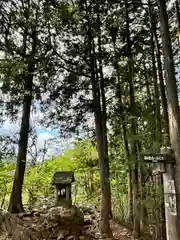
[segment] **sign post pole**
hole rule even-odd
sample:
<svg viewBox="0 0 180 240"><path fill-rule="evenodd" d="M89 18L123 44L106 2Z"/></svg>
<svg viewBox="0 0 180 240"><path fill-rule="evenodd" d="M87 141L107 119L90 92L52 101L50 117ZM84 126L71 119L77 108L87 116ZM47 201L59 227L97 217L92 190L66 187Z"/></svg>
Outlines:
<svg viewBox="0 0 180 240"><path fill-rule="evenodd" d="M162 174L163 178L164 200L165 213L166 235L167 240L180 240L180 230L178 226L177 210L176 203L176 195L175 186L174 179L175 181L174 173L174 169L175 159L173 156L172 149L171 149L167 147L162 147L160 153L142 153L141 155L143 159L146 163L150 163L155 164L155 168L153 172L154 175L161 174Z"/></svg>
<svg viewBox="0 0 180 240"><path fill-rule="evenodd" d="M177 215L176 200L176 196L174 180L174 172L172 163L167 162L167 164L165 161L165 170L163 173L164 196L165 215L166 225L166 234L167 240L176 240L180 239L179 230L177 224ZM165 147L161 148L161 154L167 154L172 155L172 151L170 148Z"/></svg>

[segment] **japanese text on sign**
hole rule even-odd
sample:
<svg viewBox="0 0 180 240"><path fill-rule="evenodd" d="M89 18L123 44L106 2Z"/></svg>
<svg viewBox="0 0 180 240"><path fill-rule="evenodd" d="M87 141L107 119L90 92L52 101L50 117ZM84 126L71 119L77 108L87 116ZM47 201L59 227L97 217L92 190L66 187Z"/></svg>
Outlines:
<svg viewBox="0 0 180 240"><path fill-rule="evenodd" d="M144 156L143 156L145 161L163 161L164 159L164 157L162 156L156 155L158 156L146 155Z"/></svg>

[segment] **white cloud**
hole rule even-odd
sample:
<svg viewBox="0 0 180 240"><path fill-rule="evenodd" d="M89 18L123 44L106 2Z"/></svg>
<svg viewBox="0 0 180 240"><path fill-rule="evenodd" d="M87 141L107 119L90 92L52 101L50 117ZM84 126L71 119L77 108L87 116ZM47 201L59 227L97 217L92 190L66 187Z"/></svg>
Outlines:
<svg viewBox="0 0 180 240"><path fill-rule="evenodd" d="M65 150L71 148L72 143L74 139L72 138L66 139L58 138L52 134L51 134L47 132L43 132L38 135L37 144L37 149L43 149L45 145L45 141L51 140L53 141L49 141L47 145L46 146L47 150L46 157L50 158L50 157L59 155L60 154Z"/></svg>
<svg viewBox="0 0 180 240"><path fill-rule="evenodd" d="M5 121L3 125L2 125L0 129L0 133L5 134L3 133L7 134L11 135L11 134L13 135L17 133L19 133L19 129L20 129L19 125L16 123L11 123L11 122L7 120L8 121Z"/></svg>
<svg viewBox="0 0 180 240"><path fill-rule="evenodd" d="M37 161L41 162L43 158L48 159L49 159L53 156L56 156L62 153L63 151L72 147L72 141L74 140L73 138L69 138L65 139L60 137L58 131L50 128L37 127L39 128L36 128L37 138L36 146L31 146L31 136L29 140L30 146L29 151L27 154L27 159L31 160L32 158L36 157ZM10 122L9 120L5 121L3 125L0 126L0 135L8 135L14 138L18 139L19 135L20 125L18 122L14 123ZM46 151L45 156L42 150L44 149L44 147ZM18 146L16 146L16 155L18 150Z"/></svg>
<svg viewBox="0 0 180 240"><path fill-rule="evenodd" d="M53 139L54 137L54 136L46 132L43 132L39 134L38 137L37 144L37 148L43 148L45 143L45 141L50 140L48 139Z"/></svg>

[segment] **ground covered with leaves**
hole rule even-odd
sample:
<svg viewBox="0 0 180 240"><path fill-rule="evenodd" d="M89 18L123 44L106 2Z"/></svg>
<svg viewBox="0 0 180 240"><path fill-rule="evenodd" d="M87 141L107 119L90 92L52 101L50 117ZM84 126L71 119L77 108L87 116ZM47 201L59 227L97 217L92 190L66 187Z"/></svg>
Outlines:
<svg viewBox="0 0 180 240"><path fill-rule="evenodd" d="M66 209L62 207L53 207L49 209L44 210L40 210L36 209L22 213L18 214L11 214L6 211L1 210L0 215L0 226L1 230L0 235L0 240L5 240L10 239L17 240L38 240L55 239L59 240L64 239L68 240L99 239L111 239L106 236L101 234L100 235L99 226L100 214L98 210L89 208L78 208L74 206L70 209ZM133 239L130 232L119 225L112 221L111 222L111 226L113 231L114 239L118 239L123 240Z"/></svg>

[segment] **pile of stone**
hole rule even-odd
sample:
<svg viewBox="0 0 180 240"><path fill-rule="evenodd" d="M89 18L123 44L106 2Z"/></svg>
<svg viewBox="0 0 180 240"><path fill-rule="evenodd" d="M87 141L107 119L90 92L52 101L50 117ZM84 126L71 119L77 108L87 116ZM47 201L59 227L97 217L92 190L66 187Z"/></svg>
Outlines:
<svg viewBox="0 0 180 240"><path fill-rule="evenodd" d="M35 210L18 214L11 214L6 211L2 210L0 212L0 229L2 229L2 232L7 233L8 239L4 236L2 239L0 235L0 240L10 239L27 240L42 240L51 239L64 240L103 239L109 239L105 236L102 236L99 231L99 213L96 209L88 208L77 208L76 206L72 206L72 208L68 209L61 207L53 207L49 209L45 210Z"/></svg>
<svg viewBox="0 0 180 240"><path fill-rule="evenodd" d="M70 209L65 209L61 207L55 207L48 210L47 212L43 211L35 211L27 212L19 214L11 214L6 211L2 210L0 213L0 227L4 233L8 233L6 234L13 239L25 240L58 239L85 239L80 235L83 234L84 220L83 214L78 208L74 207Z"/></svg>

